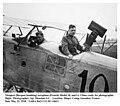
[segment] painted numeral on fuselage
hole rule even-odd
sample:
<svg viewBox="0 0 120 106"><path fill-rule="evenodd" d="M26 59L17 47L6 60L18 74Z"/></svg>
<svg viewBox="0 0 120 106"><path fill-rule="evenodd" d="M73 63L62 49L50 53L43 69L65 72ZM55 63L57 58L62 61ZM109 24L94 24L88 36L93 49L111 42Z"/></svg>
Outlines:
<svg viewBox="0 0 120 106"><path fill-rule="evenodd" d="M89 92L93 92L94 88L94 84L97 79L97 78L102 77L104 78L105 83L104 92L109 92L109 87L108 82L106 78L103 74L98 74L98 75L94 77L94 78L91 82L89 88Z"/></svg>
<svg viewBox="0 0 120 106"><path fill-rule="evenodd" d="M85 70L80 74L77 76L82 77L81 88L80 87L80 92L84 92L86 84L87 76L88 72L89 71Z"/></svg>
<svg viewBox="0 0 120 106"><path fill-rule="evenodd" d="M93 92L94 90L94 84L96 80L100 77L103 77L105 82L104 92L109 92L109 87L108 82L106 78L103 74L98 74L98 75L94 77L90 83L89 88L89 92ZM85 90L85 88L87 80L88 70L83 70L83 72L77 75L82 78L81 85L80 92L84 92Z"/></svg>

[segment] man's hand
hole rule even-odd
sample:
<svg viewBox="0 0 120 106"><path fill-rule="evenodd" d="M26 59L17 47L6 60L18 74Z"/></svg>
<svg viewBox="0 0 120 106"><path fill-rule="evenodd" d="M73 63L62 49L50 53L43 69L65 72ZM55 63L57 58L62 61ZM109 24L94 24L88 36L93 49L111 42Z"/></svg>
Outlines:
<svg viewBox="0 0 120 106"><path fill-rule="evenodd" d="M74 56L70 54L68 55L69 59L72 59L73 57Z"/></svg>
<svg viewBox="0 0 120 106"><path fill-rule="evenodd" d="M86 47L84 45L83 47L83 52L87 51L86 50Z"/></svg>

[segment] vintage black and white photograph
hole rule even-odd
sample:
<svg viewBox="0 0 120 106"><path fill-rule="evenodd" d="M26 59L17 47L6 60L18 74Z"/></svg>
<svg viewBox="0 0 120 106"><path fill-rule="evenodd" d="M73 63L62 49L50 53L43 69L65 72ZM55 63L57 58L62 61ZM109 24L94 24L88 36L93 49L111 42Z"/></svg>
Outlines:
<svg viewBox="0 0 120 106"><path fill-rule="evenodd" d="M117 3L3 3L3 93L16 92L34 92L41 93L39 92L49 93L53 92L74 93L118 93L117 76L117 13Z"/></svg>

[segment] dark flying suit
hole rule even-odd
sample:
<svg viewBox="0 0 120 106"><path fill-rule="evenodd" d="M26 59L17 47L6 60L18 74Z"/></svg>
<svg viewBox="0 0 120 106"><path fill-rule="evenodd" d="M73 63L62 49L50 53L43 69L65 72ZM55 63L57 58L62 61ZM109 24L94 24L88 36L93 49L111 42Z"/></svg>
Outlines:
<svg viewBox="0 0 120 106"><path fill-rule="evenodd" d="M45 39L43 38L45 37L38 38L34 36L31 36L29 40L28 41L29 43L27 44L31 47L34 47L43 43Z"/></svg>

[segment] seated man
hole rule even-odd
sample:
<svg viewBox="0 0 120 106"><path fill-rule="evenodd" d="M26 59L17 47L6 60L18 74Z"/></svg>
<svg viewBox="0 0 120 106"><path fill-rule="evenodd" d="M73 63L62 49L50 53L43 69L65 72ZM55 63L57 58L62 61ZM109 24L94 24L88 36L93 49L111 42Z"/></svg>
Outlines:
<svg viewBox="0 0 120 106"><path fill-rule="evenodd" d="M42 32L43 31L38 31L40 32L36 32L36 44L39 45L43 43L45 41L44 36Z"/></svg>
<svg viewBox="0 0 120 106"><path fill-rule="evenodd" d="M28 44L30 47L34 47L39 45L43 43L45 41L44 36L42 32L43 31L38 31L40 32L36 32L36 36L30 36L29 41L28 39Z"/></svg>
<svg viewBox="0 0 120 106"><path fill-rule="evenodd" d="M72 25L69 25L69 29L66 34L67 35L63 37L61 42L62 44L59 48L61 52L65 55L70 56L68 57L73 58L71 57L78 54L78 52L77 52L79 49L79 53L83 51L84 51L83 48L79 43L78 39L74 36L76 31L76 26Z"/></svg>

